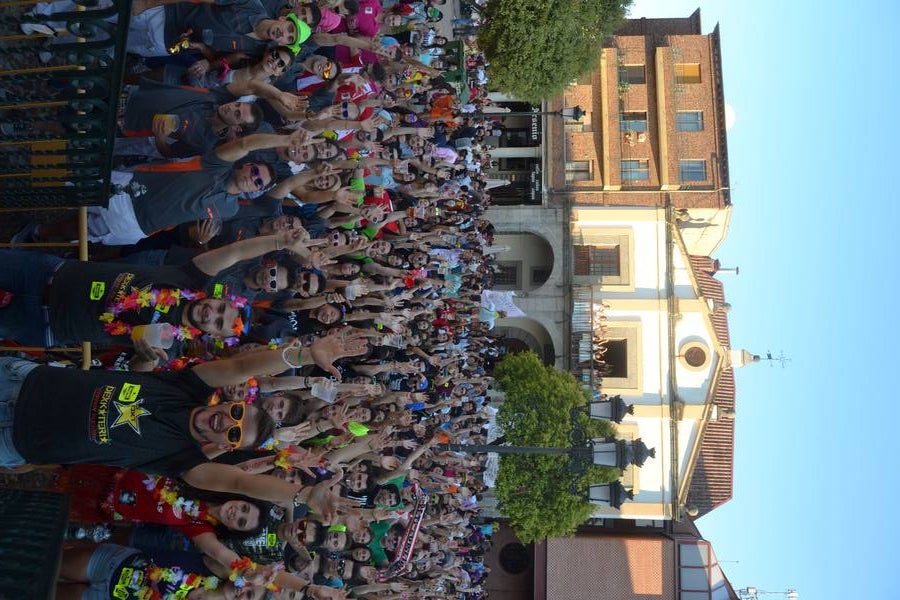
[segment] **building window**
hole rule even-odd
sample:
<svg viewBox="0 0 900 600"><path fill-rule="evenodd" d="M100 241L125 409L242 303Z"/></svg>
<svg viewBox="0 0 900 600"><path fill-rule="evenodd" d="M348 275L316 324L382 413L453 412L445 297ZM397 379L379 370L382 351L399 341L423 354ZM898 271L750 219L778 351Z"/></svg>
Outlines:
<svg viewBox="0 0 900 600"><path fill-rule="evenodd" d="M680 160L679 163L680 179L683 181L707 181L706 160Z"/></svg>
<svg viewBox="0 0 900 600"><path fill-rule="evenodd" d="M646 132L648 127L647 122L647 111L633 111L621 113L620 122L620 131L625 131Z"/></svg>
<svg viewBox="0 0 900 600"><path fill-rule="evenodd" d="M531 560L527 547L520 543L514 542L504 545L501 549L499 555L499 563L502 569L507 573L511 575L518 575L528 570L531 565Z"/></svg>
<svg viewBox="0 0 900 600"><path fill-rule="evenodd" d="M592 179L591 166L591 161L570 161L565 164L566 182L571 183L579 181L588 181Z"/></svg>
<svg viewBox="0 0 900 600"><path fill-rule="evenodd" d="M649 161L644 159L630 159L628 160L621 160L620 166L621 170L621 179L624 181L649 180Z"/></svg>
<svg viewBox="0 0 900 600"><path fill-rule="evenodd" d="M698 63L678 63L675 65L676 69L676 82L680 84L692 84L701 83L700 64Z"/></svg>
<svg viewBox="0 0 900 600"><path fill-rule="evenodd" d="M645 69L645 64L632 64L630 65L623 65L619 67L619 84L646 84Z"/></svg>
<svg viewBox="0 0 900 600"><path fill-rule="evenodd" d="M531 286L536 287L543 285L550 277L552 273L552 266L548 266L544 267L533 267L531 273Z"/></svg>
<svg viewBox="0 0 900 600"><path fill-rule="evenodd" d="M684 354L684 360L689 366L697 368L703 366L706 362L707 356L703 348L696 346L688 349Z"/></svg>
<svg viewBox="0 0 900 600"><path fill-rule="evenodd" d="M607 277L619 277L621 273L620 245L583 245L575 247L575 275L584 276Z"/></svg>
<svg viewBox="0 0 900 600"><path fill-rule="evenodd" d="M710 545L705 540L694 543L682 543L678 544L679 558L679 600L726 600L730 598L723 574Z"/></svg>
<svg viewBox="0 0 900 600"><path fill-rule="evenodd" d="M676 117L676 127L677 131L686 132L697 132L703 130L703 115L702 111L678 111Z"/></svg>
<svg viewBox="0 0 900 600"><path fill-rule="evenodd" d="M601 377L622 378L628 378L628 346L627 339L615 339L606 341L606 351L603 356L603 361L606 363L601 370Z"/></svg>
<svg viewBox="0 0 900 600"><path fill-rule="evenodd" d="M522 261L497 261L496 266L499 270L495 271L494 276L494 288L501 290L514 290L522 288Z"/></svg>

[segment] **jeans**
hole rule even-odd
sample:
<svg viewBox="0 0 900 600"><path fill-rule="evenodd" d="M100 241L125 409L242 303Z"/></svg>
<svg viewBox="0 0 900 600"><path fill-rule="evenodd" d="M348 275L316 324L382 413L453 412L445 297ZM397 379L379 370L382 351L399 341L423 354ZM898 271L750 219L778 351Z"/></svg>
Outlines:
<svg viewBox="0 0 900 600"><path fill-rule="evenodd" d="M13 440L15 409L22 383L28 375L38 364L33 362L11 357L0 357L0 467L15 467L24 464L25 460L14 447Z"/></svg>
<svg viewBox="0 0 900 600"><path fill-rule="evenodd" d="M7 306L0 308L0 339L14 340L22 344L33 346L48 347L53 345L53 339L49 329L47 309L42 304L42 298L45 287L53 274L65 260L56 256L21 250L0 250L0 290L11 292L14 296Z"/></svg>

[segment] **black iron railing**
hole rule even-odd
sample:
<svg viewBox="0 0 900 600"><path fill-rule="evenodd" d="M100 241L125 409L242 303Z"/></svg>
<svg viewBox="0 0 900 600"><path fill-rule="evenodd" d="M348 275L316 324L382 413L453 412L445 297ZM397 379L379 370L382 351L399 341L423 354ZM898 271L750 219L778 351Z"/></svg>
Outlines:
<svg viewBox="0 0 900 600"><path fill-rule="evenodd" d="M123 72L131 0L77 0L55 3L63 11L48 15L36 13L37 3L29 1L0 2L0 208L74 207L105 204L109 195L113 142L115 137L117 108Z"/></svg>

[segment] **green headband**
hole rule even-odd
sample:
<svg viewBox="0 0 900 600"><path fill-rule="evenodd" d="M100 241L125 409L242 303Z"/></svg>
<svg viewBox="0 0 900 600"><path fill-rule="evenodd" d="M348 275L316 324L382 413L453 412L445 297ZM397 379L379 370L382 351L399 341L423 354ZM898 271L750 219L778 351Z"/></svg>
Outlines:
<svg viewBox="0 0 900 600"><path fill-rule="evenodd" d="M285 46L291 50L295 56L299 53L302 43L310 37L312 33L311 29L308 24L300 20L298 16L292 12L287 12L286 19L294 23L297 33L294 43Z"/></svg>

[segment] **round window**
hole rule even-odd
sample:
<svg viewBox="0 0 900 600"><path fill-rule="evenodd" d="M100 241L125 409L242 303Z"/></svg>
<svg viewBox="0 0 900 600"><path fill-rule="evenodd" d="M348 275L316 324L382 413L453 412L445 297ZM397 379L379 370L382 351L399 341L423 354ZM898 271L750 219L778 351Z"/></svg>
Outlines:
<svg viewBox="0 0 900 600"><path fill-rule="evenodd" d="M704 365L706 361L706 353L703 348L697 346L693 346L684 353L685 362L692 367L700 367Z"/></svg>
<svg viewBox="0 0 900 600"><path fill-rule="evenodd" d="M516 542L506 544L500 551L499 558L500 565L508 574L515 575L523 573L529 569L531 564L531 559L527 548L523 544Z"/></svg>

